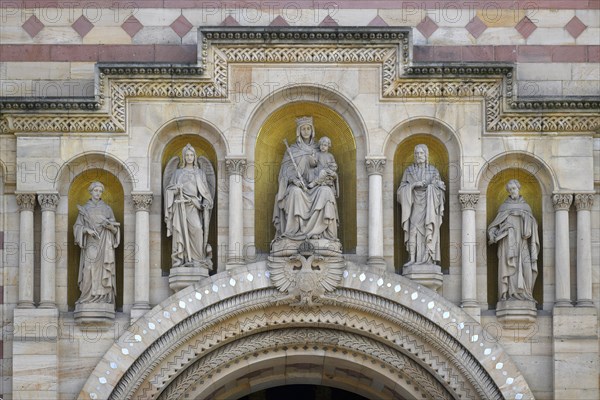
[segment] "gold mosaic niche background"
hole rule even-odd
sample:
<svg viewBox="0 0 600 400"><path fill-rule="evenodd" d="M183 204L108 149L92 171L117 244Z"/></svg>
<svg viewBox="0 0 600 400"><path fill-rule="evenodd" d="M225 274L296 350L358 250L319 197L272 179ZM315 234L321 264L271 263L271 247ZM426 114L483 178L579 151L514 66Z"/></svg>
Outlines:
<svg viewBox="0 0 600 400"><path fill-rule="evenodd" d="M397 201L396 193L401 182L402 176L407 167L414 163L414 147L419 144L423 144L427 145L429 152L428 162L437 168L443 181L446 185L444 209L444 213L440 230L441 269L443 273L448 273L450 260L449 223L449 157L446 148L442 142L432 135L426 134L416 134L407 138L400 143L397 148L394 157L394 263L396 272L401 274L403 265L409 261L409 255L404 242L404 234L401 223L401 209L400 205Z"/></svg>
<svg viewBox="0 0 600 400"><path fill-rule="evenodd" d="M272 220L275 197L278 190L278 176L280 167L286 148L282 139L286 139L290 145L296 142L296 118L312 115L315 128L315 142L324 136L328 136L333 144L330 151L335 157L338 167L340 194L337 200L340 223L338 233L343 246L344 253L355 253L357 241L356 204L356 145L352 131L343 118L336 112L325 105L313 102L295 102L282 107L271 114L260 129L256 143L254 173L255 185L255 241L257 252L267 254L270 250L270 242L275 238L275 230Z"/></svg>
<svg viewBox="0 0 600 400"><path fill-rule="evenodd" d="M117 221L121 224L120 229L121 238L119 247L115 250L116 262L116 273L117 287L116 306L117 310L122 310L123 300L123 265L125 251L130 256L134 251L133 246L124 243L124 191L117 177L108 171L96 168L84 171L74 179L69 189L68 200L68 284L67 292L69 309L74 311L75 303L81 295L78 284L79 265L81 249L74 243L73 228L79 212L77 206L86 204L91 197L88 188L91 182L98 181L104 185L102 200L111 207Z"/></svg>
<svg viewBox="0 0 600 400"><path fill-rule="evenodd" d="M497 244L487 245L487 228L496 216L500 205L505 201L508 196L505 186L510 179L517 179L521 185L520 194L530 206L538 224L538 234L540 242L540 252L538 256L538 273L533 293L538 309L542 309L543 303L543 247L542 234L543 230L542 221L542 201L541 188L539 183L535 176L526 170L518 168L509 168L502 171L495 175L489 183L486 195L486 208L487 212L486 225L486 243L487 249L486 253L487 261L488 286L487 288L489 309L495 309L498 301L498 265L497 248Z"/></svg>
<svg viewBox="0 0 600 400"><path fill-rule="evenodd" d="M164 148L161 160L161 174L163 174L167 163L173 156L178 156L181 163L182 150L188 143L192 145L196 151L197 157L204 156L212 163L215 174L217 174L217 158L216 153L212 145L199 134L185 134L176 137L169 142ZM172 263L171 257L172 247L172 237L167 237L167 230L164 221L164 198L162 194L163 183L161 178L161 248L161 268L163 276L168 276ZM212 248L213 254L212 260L213 264L213 273L216 273L218 256L217 235L218 199L219 188L217 187L215 191L215 196L209 229L209 234L208 241ZM216 186L219 183L215 178Z"/></svg>

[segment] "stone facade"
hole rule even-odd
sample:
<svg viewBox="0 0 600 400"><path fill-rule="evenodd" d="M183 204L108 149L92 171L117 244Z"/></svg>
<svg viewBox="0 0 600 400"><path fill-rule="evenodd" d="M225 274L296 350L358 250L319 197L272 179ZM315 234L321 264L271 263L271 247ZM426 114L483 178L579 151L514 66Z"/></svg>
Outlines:
<svg viewBox="0 0 600 400"><path fill-rule="evenodd" d="M5 399L54 398L238 398L269 387L293 383L312 383L342 388L370 398L598 398L600 268L600 141L599 10L593 2L538 2L536 10L515 9L501 1L492 6L403 2L341 2L328 9L304 1L253 8L189 5L115 3L115 8L62 8L40 1L2 4L0 36L0 236L3 337L1 393ZM318 137L332 115L344 122L354 139L332 144L341 173L354 170L355 196L342 184L340 203L353 213L339 224L353 240L343 253L344 273L333 289L314 296L315 304L296 305L286 300L287 291L272 283L266 253L259 245L259 219L272 216L264 186L277 185L277 176L256 143L282 148L265 134L288 122L281 112L313 114ZM217 186L209 240L214 252L215 273L172 288L163 252L171 250L163 228L163 172L166 160L190 142L213 164ZM446 186L441 287L435 292L403 275L397 261L403 251L397 222L396 187L408 154L421 139L427 143ZM117 308L114 319L82 322L73 315L77 281L72 225L82 186L101 179L116 195L109 200L121 227L121 253L117 252ZM523 314L496 309L497 274L485 230L505 197L497 194L509 178L518 178L540 227L541 265L534 292L538 307Z"/></svg>

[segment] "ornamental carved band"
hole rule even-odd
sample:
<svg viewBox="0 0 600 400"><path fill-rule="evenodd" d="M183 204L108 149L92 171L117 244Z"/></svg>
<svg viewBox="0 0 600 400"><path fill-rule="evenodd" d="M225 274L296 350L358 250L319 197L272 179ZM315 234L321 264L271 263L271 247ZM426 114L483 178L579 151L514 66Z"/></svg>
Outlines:
<svg viewBox="0 0 600 400"><path fill-rule="evenodd" d="M55 211L60 197L57 193L52 193L50 194L39 194L38 197L38 201L41 207L42 211Z"/></svg>
<svg viewBox="0 0 600 400"><path fill-rule="evenodd" d="M241 175L245 172L246 166L246 161L245 159L237 158L229 158L225 160L225 165L227 173L229 176L234 175Z"/></svg>
<svg viewBox="0 0 600 400"><path fill-rule="evenodd" d="M134 205L136 211L149 211L153 200L153 195L151 194L132 194L132 201Z"/></svg>
<svg viewBox="0 0 600 400"><path fill-rule="evenodd" d="M19 208L19 211L33 211L35 206L35 198L36 198L35 194L31 193L18 193L20 194L16 194L16 201Z"/></svg>
<svg viewBox="0 0 600 400"><path fill-rule="evenodd" d="M555 211L564 210L568 211L572 203L573 199L573 198L572 194L554 194L552 197L554 208Z"/></svg>
<svg viewBox="0 0 600 400"><path fill-rule="evenodd" d="M370 158L365 160L365 162L368 175L374 175L372 174L382 175L384 171L386 162L386 159L376 159Z"/></svg>
<svg viewBox="0 0 600 400"><path fill-rule="evenodd" d="M574 200L576 208L577 211L584 210L591 210L591 209L593 205L594 195L589 193L586 193L582 194L575 194L575 200Z"/></svg>
<svg viewBox="0 0 600 400"><path fill-rule="evenodd" d="M474 209L479 199L479 194L477 193L470 193L466 194L459 194L459 200L461 204L461 207L463 210Z"/></svg>

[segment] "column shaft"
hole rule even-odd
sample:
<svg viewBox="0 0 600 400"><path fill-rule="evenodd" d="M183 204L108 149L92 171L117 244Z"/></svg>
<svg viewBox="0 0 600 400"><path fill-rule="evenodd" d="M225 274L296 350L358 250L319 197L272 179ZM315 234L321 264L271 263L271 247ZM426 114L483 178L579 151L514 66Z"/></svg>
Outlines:
<svg viewBox="0 0 600 400"><path fill-rule="evenodd" d="M593 194L575 194L575 203L577 211L577 306L593 306L592 293L592 269L591 246L591 210L593 203Z"/></svg>
<svg viewBox="0 0 600 400"><path fill-rule="evenodd" d="M34 243L33 220L33 212L35 204L35 194L20 193L16 195L16 200L20 210L19 239L19 281L18 304L18 308L34 308L34 291L33 293L34 275Z"/></svg>
<svg viewBox="0 0 600 400"><path fill-rule="evenodd" d="M384 253L384 247L383 206L383 179L382 175L385 167L386 160L382 158L368 158L366 161L366 166L369 178L369 198L368 202L369 206L368 215L369 215L368 226L368 264L375 267L381 267L385 268Z"/></svg>
<svg viewBox="0 0 600 400"><path fill-rule="evenodd" d="M243 247L243 174L246 164L246 160L238 158L228 158L226 161L226 166L229 177L229 235L228 242L227 269L235 266L244 264Z"/></svg>
<svg viewBox="0 0 600 400"><path fill-rule="evenodd" d="M571 306L570 283L570 260L569 237L569 220L568 211L572 201L572 194L554 194L553 199L555 211L555 276L556 306Z"/></svg>
<svg viewBox="0 0 600 400"><path fill-rule="evenodd" d="M56 247L55 212L59 198L58 194L39 194L38 201L42 209L41 255L40 292L40 308L56 308L56 256L57 258Z"/></svg>
<svg viewBox="0 0 600 400"><path fill-rule="evenodd" d="M132 194L132 198L136 212L135 235L136 250L135 257L134 282L134 309L140 310L150 309L150 303L149 295L150 287L150 249L149 212L152 202L152 194Z"/></svg>
<svg viewBox="0 0 600 400"><path fill-rule="evenodd" d="M462 307L478 307L476 298L477 298L476 247L476 216L475 207L479 198L479 193L462 193L458 195L462 208L462 233L461 237L462 241L461 255L462 265Z"/></svg>

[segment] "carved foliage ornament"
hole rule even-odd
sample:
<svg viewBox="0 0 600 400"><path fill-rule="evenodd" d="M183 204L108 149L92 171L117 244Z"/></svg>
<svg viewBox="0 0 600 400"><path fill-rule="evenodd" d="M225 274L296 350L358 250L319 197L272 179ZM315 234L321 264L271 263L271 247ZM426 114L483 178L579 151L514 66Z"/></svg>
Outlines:
<svg viewBox="0 0 600 400"><path fill-rule="evenodd" d="M461 204L461 207L463 210L468 209L474 209L479 199L479 194L477 193L462 193L464 194L459 194L459 200Z"/></svg>
<svg viewBox="0 0 600 400"><path fill-rule="evenodd" d="M228 175L241 175L244 173L246 166L246 161L245 159L237 158L227 158L225 161L225 165Z"/></svg>
<svg viewBox="0 0 600 400"><path fill-rule="evenodd" d="M16 194L16 201L20 211L33 211L35 207L35 201L36 197L35 194L31 193L20 193Z"/></svg>
<svg viewBox="0 0 600 400"><path fill-rule="evenodd" d="M134 205L136 211L149 211L153 200L153 195L151 194L132 194L132 201Z"/></svg>
<svg viewBox="0 0 600 400"><path fill-rule="evenodd" d="M593 205L594 195L592 194L585 193L583 194L575 194L575 205L577 210L591 210L591 209Z"/></svg>
<svg viewBox="0 0 600 400"><path fill-rule="evenodd" d="M572 194L553 194L552 199L555 211L562 210L566 210L568 211L572 203L573 199L573 198Z"/></svg>
<svg viewBox="0 0 600 400"><path fill-rule="evenodd" d="M38 201L42 209L42 211L54 211L57 207L60 196L58 194L54 193L49 193L51 194L39 194L38 197Z"/></svg>
<svg viewBox="0 0 600 400"><path fill-rule="evenodd" d="M385 167L386 163L386 159L380 159L368 158L370 159L366 159L365 163L368 175L374 174L381 175L383 174Z"/></svg>

